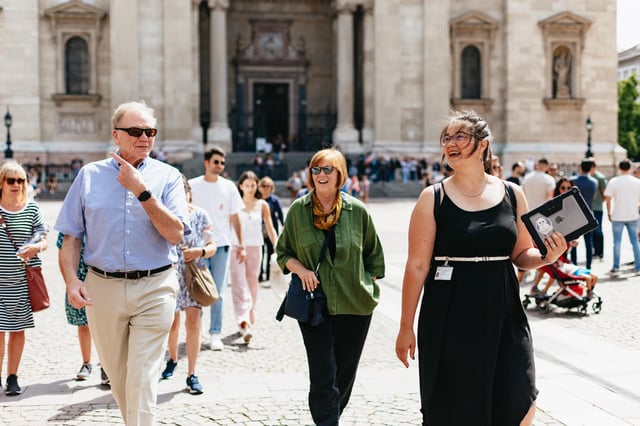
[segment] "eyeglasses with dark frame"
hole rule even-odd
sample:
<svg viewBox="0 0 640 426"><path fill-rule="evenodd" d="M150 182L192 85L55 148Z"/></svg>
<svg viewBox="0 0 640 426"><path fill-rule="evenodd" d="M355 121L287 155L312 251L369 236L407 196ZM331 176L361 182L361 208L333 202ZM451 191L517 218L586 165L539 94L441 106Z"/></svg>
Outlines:
<svg viewBox="0 0 640 426"><path fill-rule="evenodd" d="M5 178L5 180L9 185L13 185L16 183L20 184L18 185L23 185L26 181L27 180L23 178L19 178L9 177L10 178Z"/></svg>
<svg viewBox="0 0 640 426"><path fill-rule="evenodd" d="M463 142L468 138L469 138L473 135L472 134L467 132L462 131L458 131L453 135L445 134L441 139L441 145L446 145L452 141L457 144Z"/></svg>
<svg viewBox="0 0 640 426"><path fill-rule="evenodd" d="M140 128L136 127L124 128L117 128L116 126L115 130L125 131L128 135L132 136L137 138L142 136L143 132L148 137L152 137L156 136L157 132L157 128Z"/></svg>
<svg viewBox="0 0 640 426"><path fill-rule="evenodd" d="M221 165L223 166L227 163L223 160L219 160L215 159L217 160L211 160L211 162L215 165Z"/></svg>
<svg viewBox="0 0 640 426"><path fill-rule="evenodd" d="M571 186L561 186L560 185L559 190L563 190L568 191L571 189Z"/></svg>
<svg viewBox="0 0 640 426"><path fill-rule="evenodd" d="M311 167L310 169L312 174L315 175L319 175L322 170L326 175L330 175L334 170L335 168L332 166L324 166L322 167Z"/></svg>

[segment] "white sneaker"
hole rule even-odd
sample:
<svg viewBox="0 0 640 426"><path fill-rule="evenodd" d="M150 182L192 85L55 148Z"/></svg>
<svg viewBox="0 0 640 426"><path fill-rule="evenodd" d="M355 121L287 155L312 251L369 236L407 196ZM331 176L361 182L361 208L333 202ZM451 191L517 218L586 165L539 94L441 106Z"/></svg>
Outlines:
<svg viewBox="0 0 640 426"><path fill-rule="evenodd" d="M224 343L222 342L220 334L211 334L210 337L210 350L217 351L222 351L224 347Z"/></svg>

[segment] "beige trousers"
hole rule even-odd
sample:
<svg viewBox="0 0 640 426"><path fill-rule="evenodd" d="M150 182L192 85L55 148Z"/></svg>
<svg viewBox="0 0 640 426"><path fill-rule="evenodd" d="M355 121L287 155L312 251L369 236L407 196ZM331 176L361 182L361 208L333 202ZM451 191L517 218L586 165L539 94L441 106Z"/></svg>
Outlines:
<svg viewBox="0 0 640 426"><path fill-rule="evenodd" d="M160 273L136 280L105 278L89 269L85 282L93 305L86 308L90 330L102 365L110 379L112 392L127 426L145 426L153 424L153 412L157 398L157 389L169 332L173 320L176 303L176 295L179 285L175 269L169 269Z"/></svg>

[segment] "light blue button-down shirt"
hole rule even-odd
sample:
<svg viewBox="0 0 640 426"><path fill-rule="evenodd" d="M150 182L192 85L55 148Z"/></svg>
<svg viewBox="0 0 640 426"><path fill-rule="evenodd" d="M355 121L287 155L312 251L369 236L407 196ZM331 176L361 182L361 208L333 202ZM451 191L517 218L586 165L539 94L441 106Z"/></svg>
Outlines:
<svg viewBox="0 0 640 426"><path fill-rule="evenodd" d="M80 170L66 196L54 228L61 233L81 239L86 235L84 257L87 264L109 272L153 269L178 261L176 247L163 238L154 227L135 194L125 189L117 180L119 173L119 165L114 159L110 158L105 160L89 163ZM181 220L185 227L185 235L188 231L189 216L183 182L180 172L172 166L151 158L146 158L138 166L148 190L175 215Z"/></svg>

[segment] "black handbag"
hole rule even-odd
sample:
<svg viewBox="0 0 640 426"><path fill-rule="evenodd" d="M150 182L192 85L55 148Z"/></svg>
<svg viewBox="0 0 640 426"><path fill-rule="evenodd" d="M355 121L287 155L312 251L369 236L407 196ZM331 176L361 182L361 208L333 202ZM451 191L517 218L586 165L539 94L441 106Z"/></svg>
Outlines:
<svg viewBox="0 0 640 426"><path fill-rule="evenodd" d="M327 300L319 285L314 291L308 291L303 289L301 280L297 274L292 273L291 281L286 295L276 315L276 320L281 321L285 315L297 320L303 323L307 323L312 326L316 326L322 324L325 319ZM325 238L315 270L317 276L319 267L327 249L329 239L327 234ZM332 227L329 232L330 233L334 232Z"/></svg>

